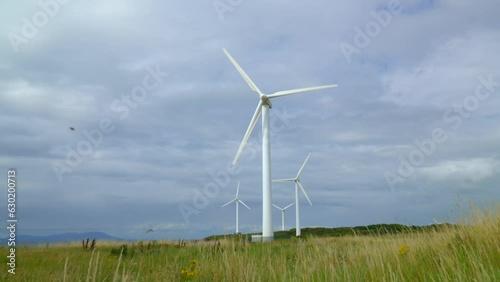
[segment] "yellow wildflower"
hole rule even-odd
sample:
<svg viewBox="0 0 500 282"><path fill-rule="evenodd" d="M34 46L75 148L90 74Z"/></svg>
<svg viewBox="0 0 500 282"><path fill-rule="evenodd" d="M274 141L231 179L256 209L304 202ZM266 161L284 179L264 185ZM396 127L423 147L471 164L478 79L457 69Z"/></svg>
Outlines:
<svg viewBox="0 0 500 282"><path fill-rule="evenodd" d="M401 245L399 248L399 255L404 255L409 252L410 248L408 245Z"/></svg>

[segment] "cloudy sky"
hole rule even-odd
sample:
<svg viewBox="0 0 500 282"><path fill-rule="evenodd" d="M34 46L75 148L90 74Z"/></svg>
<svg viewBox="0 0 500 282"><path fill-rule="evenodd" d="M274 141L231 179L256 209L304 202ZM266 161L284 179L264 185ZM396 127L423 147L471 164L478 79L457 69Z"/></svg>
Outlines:
<svg viewBox="0 0 500 282"><path fill-rule="evenodd" d="M294 177L309 152L313 153L300 178L314 206L301 197L301 221L304 226L353 226L379 223L426 224L456 220L461 208L459 203L472 199L482 206L499 201L500 167L500 37L499 2L494 0L332 1L196 1L123 1L41 0L4 3L0 13L0 165L2 173L1 218L6 219L7 169L17 168L17 200L18 234L45 235L66 232L102 231L118 237L136 239L171 238L200 238L208 235L234 232L234 206L220 207L234 198L237 182L241 181L240 198L253 209L240 209L240 231L261 232L262 216L260 124L256 127L246 151L236 166L230 165L259 100L221 50L226 47L264 93L275 91L326 84L339 84L336 88L273 99L272 118L272 178ZM283 207L294 201L293 183L273 184L273 203ZM292 208L286 212L286 229L294 228L295 216ZM280 213L276 208L272 222L277 230L281 224ZM150 227L157 232L145 234ZM8 235L3 228L0 237Z"/></svg>

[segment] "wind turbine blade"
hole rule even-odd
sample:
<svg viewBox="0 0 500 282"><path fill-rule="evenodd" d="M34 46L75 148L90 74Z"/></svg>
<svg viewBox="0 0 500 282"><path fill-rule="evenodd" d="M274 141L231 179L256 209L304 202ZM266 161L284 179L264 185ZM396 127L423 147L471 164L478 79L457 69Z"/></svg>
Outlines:
<svg viewBox="0 0 500 282"><path fill-rule="evenodd" d="M250 206L249 208L243 201L239 200L237 201L239 202L243 205L250 210Z"/></svg>
<svg viewBox="0 0 500 282"><path fill-rule="evenodd" d="M224 47L223 50L226 55L230 60L232 63L236 68L240 74L244 79L253 91L259 94L261 94L261 92L255 84L250 78L236 61L229 53Z"/></svg>
<svg viewBox="0 0 500 282"><path fill-rule="evenodd" d="M295 178L289 178L287 179L280 179L272 180L272 182L286 182L295 181Z"/></svg>
<svg viewBox="0 0 500 282"><path fill-rule="evenodd" d="M222 207L226 206L236 201L238 199L234 199L225 204L220 207Z"/></svg>
<svg viewBox="0 0 500 282"><path fill-rule="evenodd" d="M312 207L312 203L309 198L306 192L305 191L305 190L300 182L301 181L297 181L297 183L301 189L306 198Z"/></svg>
<svg viewBox="0 0 500 282"><path fill-rule="evenodd" d="M284 208L284 210L288 208L293 205L295 204L293 203L290 204Z"/></svg>
<svg viewBox="0 0 500 282"><path fill-rule="evenodd" d="M238 181L237 189L236 198L237 200L239 195L240 182Z"/></svg>
<svg viewBox="0 0 500 282"><path fill-rule="evenodd" d="M323 85L325 86L320 86L303 88L290 90L280 91L276 92L272 94L268 95L268 98L272 98L289 95L305 92L312 91L329 88L333 88L339 86L337 85Z"/></svg>
<svg viewBox="0 0 500 282"><path fill-rule="evenodd" d="M309 154L301 167L296 177L297 178L299 178L300 175L307 162L311 155L311 153L309 153Z"/></svg>
<svg viewBox="0 0 500 282"><path fill-rule="evenodd" d="M280 207L274 204L271 204L276 208L282 210Z"/></svg>
<svg viewBox="0 0 500 282"><path fill-rule="evenodd" d="M260 101L253 116L248 128L240 145L236 155L231 165L235 165L237 162L249 138L254 128L261 113L262 105L262 101Z"/></svg>

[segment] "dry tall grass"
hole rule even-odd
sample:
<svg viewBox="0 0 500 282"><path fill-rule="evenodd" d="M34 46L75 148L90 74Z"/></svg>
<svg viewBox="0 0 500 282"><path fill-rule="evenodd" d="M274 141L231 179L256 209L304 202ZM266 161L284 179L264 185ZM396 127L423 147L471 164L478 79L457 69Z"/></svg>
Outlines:
<svg viewBox="0 0 500 282"><path fill-rule="evenodd" d="M120 254L113 255L111 250L119 248L120 243L104 246L99 244L93 252L82 250L78 244L71 246L24 248L17 249L18 267L15 277L5 271L0 276L0 281L168 281L392 281L500 281L500 205L496 205L485 211L475 209L464 222L464 225L447 227L440 231L391 235L353 236L348 237L295 239L261 244L253 244L240 240L222 240L219 247L215 242L188 243L184 246L176 242L157 242L153 244L129 244L127 250L120 248Z"/></svg>

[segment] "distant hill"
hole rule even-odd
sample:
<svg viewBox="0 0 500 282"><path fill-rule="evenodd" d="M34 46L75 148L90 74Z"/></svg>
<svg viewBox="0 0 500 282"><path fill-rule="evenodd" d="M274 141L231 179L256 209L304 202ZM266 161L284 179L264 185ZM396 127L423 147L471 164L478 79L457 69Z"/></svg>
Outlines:
<svg viewBox="0 0 500 282"><path fill-rule="evenodd" d="M97 241L101 240L114 241L126 241L123 239L111 236L103 232L86 232L84 233L67 233L59 234L44 236L38 236L24 235L18 234L16 237L16 245L32 245L42 243L53 243L73 241L81 241L88 238L91 240L96 239ZM7 238L0 238L0 244L4 247L7 243Z"/></svg>
<svg viewBox="0 0 500 282"><path fill-rule="evenodd" d="M307 227L301 228L302 237L312 236L321 237L333 237L357 235L372 235L397 234L411 232L425 232L447 228L454 226L454 225L445 223L443 224L436 224L425 226L409 226L398 224L378 224L365 226L347 227L337 227L333 228L323 227ZM245 234L213 235L202 239L207 241L238 236L248 240L251 236L260 233L252 233L250 234ZM295 228L285 231L278 231L274 232L275 239L285 239L295 237Z"/></svg>

